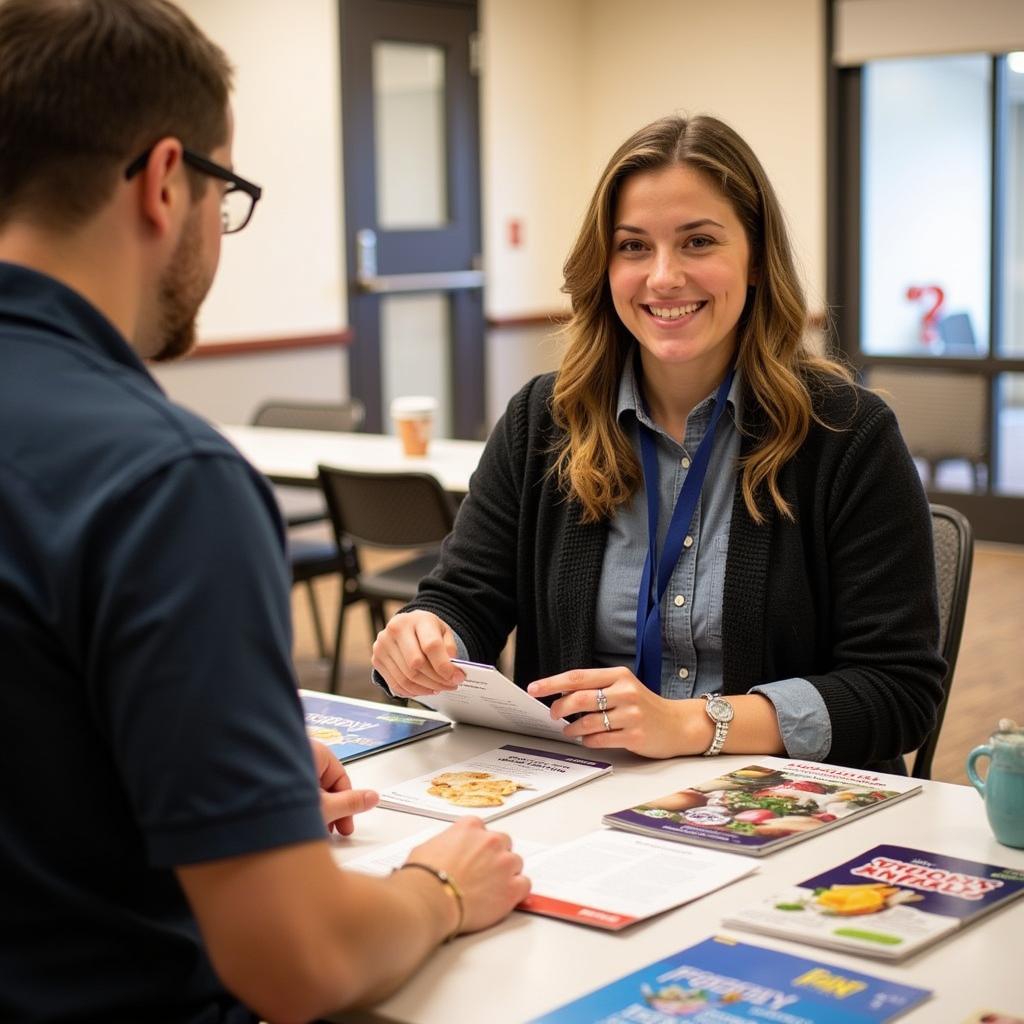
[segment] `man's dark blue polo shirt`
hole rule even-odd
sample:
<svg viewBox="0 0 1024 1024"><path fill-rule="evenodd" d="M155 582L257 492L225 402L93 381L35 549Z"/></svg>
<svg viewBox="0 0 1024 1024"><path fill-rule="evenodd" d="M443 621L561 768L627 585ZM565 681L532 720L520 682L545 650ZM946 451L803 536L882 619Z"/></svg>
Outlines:
<svg viewBox="0 0 1024 1024"><path fill-rule="evenodd" d="M231 1022L250 1019L214 976L172 867L242 854L324 836L318 794L290 663L289 581L279 520L267 484L213 428L170 402L114 327L82 297L47 276L0 262L0 768L0 1020Z"/></svg>

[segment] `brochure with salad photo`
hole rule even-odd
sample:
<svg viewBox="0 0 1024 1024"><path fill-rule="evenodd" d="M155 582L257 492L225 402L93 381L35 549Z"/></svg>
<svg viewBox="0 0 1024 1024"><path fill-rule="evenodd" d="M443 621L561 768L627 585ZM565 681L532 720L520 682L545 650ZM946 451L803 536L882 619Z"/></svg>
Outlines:
<svg viewBox="0 0 1024 1024"><path fill-rule="evenodd" d="M612 827L759 857L897 802L921 791L921 784L914 779L829 765L764 756L756 763L605 816L602 822Z"/></svg>

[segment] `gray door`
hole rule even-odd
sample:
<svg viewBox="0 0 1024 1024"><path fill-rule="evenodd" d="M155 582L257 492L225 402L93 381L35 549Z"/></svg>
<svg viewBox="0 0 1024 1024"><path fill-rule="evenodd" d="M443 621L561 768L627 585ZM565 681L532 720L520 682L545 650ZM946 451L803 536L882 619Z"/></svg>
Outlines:
<svg viewBox="0 0 1024 1024"><path fill-rule="evenodd" d="M439 400L438 434L473 439L485 432L484 351L480 225L478 90L473 57L477 19L476 0L440 2L409 0L340 0L345 210L349 319L355 335L350 351L350 388L367 406L367 429L389 431L389 401L398 395L431 394Z"/></svg>

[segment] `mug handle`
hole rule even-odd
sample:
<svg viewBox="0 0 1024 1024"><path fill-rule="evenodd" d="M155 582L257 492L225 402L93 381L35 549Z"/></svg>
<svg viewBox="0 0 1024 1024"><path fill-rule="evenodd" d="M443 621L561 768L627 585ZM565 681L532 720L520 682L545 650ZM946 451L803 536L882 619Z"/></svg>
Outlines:
<svg viewBox="0 0 1024 1024"><path fill-rule="evenodd" d="M966 765L966 769L969 780L984 800L986 786L985 782L980 778L976 772L975 767L977 760L983 757L987 757L991 760L993 752L991 746L983 745L975 748L969 753Z"/></svg>

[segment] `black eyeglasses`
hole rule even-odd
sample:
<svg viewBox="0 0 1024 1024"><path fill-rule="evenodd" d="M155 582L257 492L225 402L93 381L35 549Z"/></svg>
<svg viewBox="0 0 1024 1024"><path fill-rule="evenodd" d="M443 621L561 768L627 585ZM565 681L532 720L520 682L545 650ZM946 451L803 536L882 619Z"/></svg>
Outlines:
<svg viewBox="0 0 1024 1024"><path fill-rule="evenodd" d="M228 183L230 187L222 194L221 205L222 233L229 234L241 231L248 223L262 192L261 187L239 176L232 171L183 147L182 153L184 162L203 173ZM141 154L129 164L125 171L125 179L128 180L141 171L146 164L152 151L152 147Z"/></svg>

